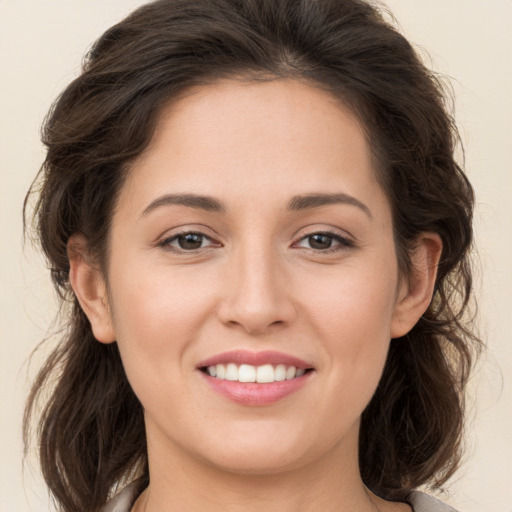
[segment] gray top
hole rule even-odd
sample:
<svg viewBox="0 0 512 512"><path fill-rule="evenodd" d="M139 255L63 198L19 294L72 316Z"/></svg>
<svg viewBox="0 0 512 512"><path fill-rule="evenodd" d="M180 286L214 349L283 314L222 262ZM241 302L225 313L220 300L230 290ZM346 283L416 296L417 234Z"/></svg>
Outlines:
<svg viewBox="0 0 512 512"><path fill-rule="evenodd" d="M413 508L415 512L457 512L456 510L433 497L417 491L414 491L411 495L410 504ZM130 485L111 500L102 510L102 512L129 512L135 500L135 487Z"/></svg>

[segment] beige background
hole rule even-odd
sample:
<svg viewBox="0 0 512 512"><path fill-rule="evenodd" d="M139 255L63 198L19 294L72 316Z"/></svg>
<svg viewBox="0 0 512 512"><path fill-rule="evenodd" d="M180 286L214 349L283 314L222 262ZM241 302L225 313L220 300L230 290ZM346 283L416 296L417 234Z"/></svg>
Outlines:
<svg viewBox="0 0 512 512"><path fill-rule="evenodd" d="M420 46L428 49L434 68L455 78L453 83L457 97L457 116L466 147L467 168L478 195L476 226L482 272L478 279L482 331L490 347L474 379L469 437L467 462L443 498L464 512L511 512L512 458L512 339L508 325L512 303L512 36L512 0L390 0L388 4L394 12L407 36ZM55 312L55 304L42 259L29 248L22 252L21 209L24 195L44 155L38 139L38 128L52 100L77 73L82 56L90 43L108 27L142 2L134 0L0 0L0 96L1 262L1 314L0 394L2 411L0 426L0 512L48 511L46 492L34 465L27 465L22 481L20 427L22 404L28 385L28 379L40 358L36 357L32 369L25 364L30 352L47 333Z"/></svg>

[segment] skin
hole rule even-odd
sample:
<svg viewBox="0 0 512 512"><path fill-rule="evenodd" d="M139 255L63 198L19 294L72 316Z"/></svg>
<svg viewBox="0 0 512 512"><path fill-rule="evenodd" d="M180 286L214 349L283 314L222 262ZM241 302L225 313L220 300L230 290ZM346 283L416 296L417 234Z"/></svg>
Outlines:
<svg viewBox="0 0 512 512"><path fill-rule="evenodd" d="M106 276L88 258L86 240L76 235L69 243L72 285L100 343L117 341L129 381L144 407L151 480L150 488L138 499L133 511L337 511L406 511L409 505L386 502L368 492L360 479L357 457L359 419L377 387L391 338L402 336L411 329L429 304L442 242L434 233L423 233L413 256L414 271L410 280L399 277L389 203L376 178L368 143L357 119L330 95L305 83L284 80L259 83L224 80L212 85L197 87L162 110L152 144L134 163L121 191L113 219ZM211 390L196 367L201 360L234 349L279 351L304 359L315 368L303 388L271 405L254 407L233 402ZM165 194L199 194L217 199L225 210L218 212L158 201ZM292 197L338 193L357 200L292 211L287 208ZM198 249L181 249L176 234L187 230L205 234ZM330 232L323 246L314 245L312 234Z"/></svg>

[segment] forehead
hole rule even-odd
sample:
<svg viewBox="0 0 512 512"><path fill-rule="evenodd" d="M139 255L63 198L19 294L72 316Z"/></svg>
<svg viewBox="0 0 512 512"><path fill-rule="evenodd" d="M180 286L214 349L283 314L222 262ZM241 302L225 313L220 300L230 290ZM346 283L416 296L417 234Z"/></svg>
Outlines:
<svg viewBox="0 0 512 512"><path fill-rule="evenodd" d="M190 88L165 106L161 111L152 140L145 152L134 163L121 196L131 195L131 202L149 203L158 193L188 193L193 192L243 201L281 198L284 203L289 196L313 192L341 192L353 195L362 195L373 204L382 191L376 180L372 156L363 127L353 113L337 99L325 91L306 83L293 80L277 80L261 82L251 82L225 79L212 84Z"/></svg>

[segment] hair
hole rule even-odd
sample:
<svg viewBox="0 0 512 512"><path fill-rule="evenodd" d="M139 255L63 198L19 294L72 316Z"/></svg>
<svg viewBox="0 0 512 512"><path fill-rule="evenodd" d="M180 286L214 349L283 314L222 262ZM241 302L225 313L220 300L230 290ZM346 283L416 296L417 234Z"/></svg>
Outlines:
<svg viewBox="0 0 512 512"><path fill-rule="evenodd" d="M37 428L40 464L47 484L62 512L98 511L119 485L137 476L141 490L149 481L143 411L126 378L116 342L108 345L98 343L69 283L68 239L79 232L88 240L88 250L106 273L110 225L118 196L132 161L149 145L161 108L188 87L213 83L222 78L249 80L299 79L329 92L355 113L365 129L380 182L391 203L397 259L403 276L411 271L410 255L421 231L437 232L443 245L432 302L415 327L404 337L392 340L385 368L375 395L363 413L360 430L359 457L361 475L367 487L386 499L406 499L411 490L423 484L439 489L459 466L463 434L464 392L472 364L481 343L473 331L467 311L472 298L471 264L473 191L454 155L460 143L442 80L427 69L386 10L361 0L159 0L141 7L109 30L93 45L84 61L82 73L68 86L54 104L45 121L42 134L47 156L25 201L25 213L32 194L37 195L32 220L67 315L62 338L37 375L27 403L24 421L25 444L27 448L37 404L45 400ZM50 392L43 397L40 391L50 387Z"/></svg>

